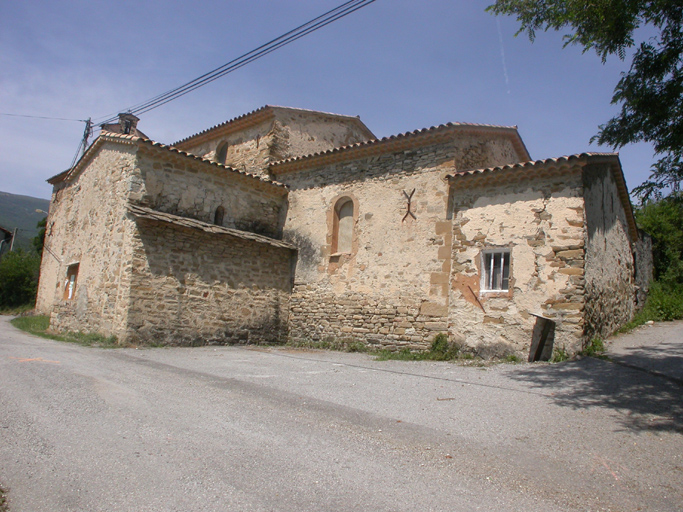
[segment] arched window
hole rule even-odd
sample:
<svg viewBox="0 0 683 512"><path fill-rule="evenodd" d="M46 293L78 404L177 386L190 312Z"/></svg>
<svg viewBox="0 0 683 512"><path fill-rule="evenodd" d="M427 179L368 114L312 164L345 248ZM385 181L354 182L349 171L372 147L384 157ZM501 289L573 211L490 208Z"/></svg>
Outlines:
<svg viewBox="0 0 683 512"><path fill-rule="evenodd" d="M227 142L223 142L219 144L216 150L215 157L215 162L225 165L227 156L228 144Z"/></svg>
<svg viewBox="0 0 683 512"><path fill-rule="evenodd" d="M223 224L224 219L225 211L224 207L220 206L216 209L214 217L214 224L217 225L222 226Z"/></svg>
<svg viewBox="0 0 683 512"><path fill-rule="evenodd" d="M337 254L348 253L352 253L352 248L354 225L354 203L349 197L343 197L335 204L333 243L332 252Z"/></svg>

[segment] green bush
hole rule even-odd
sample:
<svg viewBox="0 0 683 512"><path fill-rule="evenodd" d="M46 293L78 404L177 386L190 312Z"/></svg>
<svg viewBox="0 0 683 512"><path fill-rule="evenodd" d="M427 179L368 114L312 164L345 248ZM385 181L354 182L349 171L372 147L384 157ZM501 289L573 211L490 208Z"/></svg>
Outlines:
<svg viewBox="0 0 683 512"><path fill-rule="evenodd" d="M585 356L599 357L604 353L605 349L604 343L602 339L598 337L594 338L586 345L581 353Z"/></svg>
<svg viewBox="0 0 683 512"><path fill-rule="evenodd" d="M647 301L644 310L652 320L661 321L667 321L683 319L683 286L667 285L660 283L652 283Z"/></svg>
<svg viewBox="0 0 683 512"><path fill-rule="evenodd" d="M555 347L550 362L555 363L566 361L569 359L569 354L563 345L562 347Z"/></svg>
<svg viewBox="0 0 683 512"><path fill-rule="evenodd" d="M683 194L673 194L659 201L645 204L635 212L638 226L651 236L653 245L654 275L655 280L666 285L683 285Z"/></svg>
<svg viewBox="0 0 683 512"><path fill-rule="evenodd" d="M40 257L32 253L27 253L21 250L16 251L4 254L0 260L0 309L14 308L25 305L34 303L36 296L40 266Z"/></svg>

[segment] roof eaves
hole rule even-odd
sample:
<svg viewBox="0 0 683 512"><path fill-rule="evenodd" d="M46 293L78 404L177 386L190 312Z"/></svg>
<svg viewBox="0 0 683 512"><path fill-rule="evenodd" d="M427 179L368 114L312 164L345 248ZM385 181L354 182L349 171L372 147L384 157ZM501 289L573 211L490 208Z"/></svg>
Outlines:
<svg viewBox="0 0 683 512"><path fill-rule="evenodd" d="M171 144L176 147L185 145L191 142L196 143L210 133L221 131L231 131L235 129L244 128L263 121L274 116L273 107L268 105L259 108L228 120L201 131Z"/></svg>
<svg viewBox="0 0 683 512"><path fill-rule="evenodd" d="M69 181L78 174L94 154L99 146L106 142L111 142L129 144L150 147L156 150L173 154L224 170L251 180L255 180L275 187L283 192L287 190L287 186L283 184L267 178L259 176L227 166L162 143L132 135L126 134L120 134L109 132L101 132L99 136L88 149L74 167L53 177L48 180L49 183L54 184L64 181Z"/></svg>
<svg viewBox="0 0 683 512"><path fill-rule="evenodd" d="M385 153L429 143L434 139L444 136L456 131L463 131L467 133L494 132L507 133L513 137L513 144L518 153L529 158L528 152L518 132L516 127L484 124L464 123L448 123L372 140L357 143L303 156L291 158L271 163L269 169L274 174L297 170L343 160L359 158L380 153Z"/></svg>
<svg viewBox="0 0 683 512"><path fill-rule="evenodd" d="M532 161L523 162L487 168L457 172L448 176L449 181L454 184L462 179L462 186L470 183L472 179L483 180L483 184L494 183L500 183L510 180L530 179L536 176L519 170L528 171L536 170L545 171L555 171L561 174L567 167L576 166L583 171L584 167L589 164L606 163L610 165L610 169L614 178L622 205L626 213L629 232L632 240L637 240L639 236L632 205L619 157L617 153L586 152L578 154Z"/></svg>
<svg viewBox="0 0 683 512"><path fill-rule="evenodd" d="M261 235L236 229L224 227L193 219L163 212L149 208L128 203L126 208L134 217L167 223L175 226L199 230L210 234L219 235L225 235L244 240L247 240L280 248L291 250L296 250L295 246L286 242Z"/></svg>
<svg viewBox="0 0 683 512"><path fill-rule="evenodd" d="M298 112L309 114L314 114L351 121L358 125L368 136L374 138L375 136L372 132L361 120L359 116L351 116L300 108L271 105L266 105L257 109L228 120L171 144L174 146L183 146L191 143L195 144L200 143L203 138L211 133L214 137L218 132L222 135L229 132L239 130L259 123L275 116L275 111L280 110Z"/></svg>

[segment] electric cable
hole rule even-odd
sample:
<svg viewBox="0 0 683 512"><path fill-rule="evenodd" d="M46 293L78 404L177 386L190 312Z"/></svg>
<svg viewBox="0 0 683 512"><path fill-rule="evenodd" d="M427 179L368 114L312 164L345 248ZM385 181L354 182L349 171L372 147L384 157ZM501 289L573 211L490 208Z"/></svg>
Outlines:
<svg viewBox="0 0 683 512"><path fill-rule="evenodd" d="M161 106L220 78L233 71L307 35L372 3L377 0L349 0L319 16L244 54L219 67L200 76L191 81L124 110L135 115L142 114ZM101 118L93 123L99 125L114 122L117 118L115 113L109 117Z"/></svg>
<svg viewBox="0 0 683 512"><path fill-rule="evenodd" d="M75 119L55 117L39 116L19 114L5 113L0 113L0 116L9 116L13 117L32 118L36 119L55 120L68 121L79 122L87 122L87 120L79 119Z"/></svg>

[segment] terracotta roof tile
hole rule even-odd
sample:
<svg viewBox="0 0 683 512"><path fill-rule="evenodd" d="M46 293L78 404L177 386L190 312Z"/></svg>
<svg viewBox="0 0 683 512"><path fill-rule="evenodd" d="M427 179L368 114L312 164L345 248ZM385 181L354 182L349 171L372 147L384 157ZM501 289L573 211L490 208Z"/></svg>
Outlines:
<svg viewBox="0 0 683 512"><path fill-rule="evenodd" d="M269 168L277 173L277 168L286 169L297 167L296 164L321 160L345 153L352 154L366 150L377 149L404 143L409 144L422 138L426 138L451 131L460 130L467 132L496 131L504 131L515 135L515 148L523 155L529 158L528 152L517 131L517 126L509 126L456 122L448 123L389 136L379 139L374 139L336 148L299 157L295 157L271 163Z"/></svg>
<svg viewBox="0 0 683 512"><path fill-rule="evenodd" d="M456 172L448 177L452 184L462 180L464 185L472 179L478 180L482 179L491 182L506 179L533 179L537 174L532 171L551 171L561 173L564 166L576 165L582 168L587 164L598 163L609 163L615 181L621 202L626 214L629 231L632 240L637 240L639 236L632 205L619 157L617 153L587 152L583 153L539 160L523 162L494 167Z"/></svg>
<svg viewBox="0 0 683 512"><path fill-rule="evenodd" d="M562 164L593 157L618 157L618 154L614 153L584 152L583 153L539 160L530 160L528 161L487 168L459 171L452 175L453 179L459 176L470 176L490 173L500 171L518 169L529 169L541 166L545 166L553 164Z"/></svg>
<svg viewBox="0 0 683 512"><path fill-rule="evenodd" d="M47 180L51 184L68 180L80 172L81 169L102 143L106 141L120 142L150 147L164 151L207 164L247 178L269 184L282 189L286 189L286 186L268 178L259 176L224 165L179 149L172 146L167 145L148 139L129 134L121 134L102 131L99 136L88 149L83 156L72 169L63 172Z"/></svg>
<svg viewBox="0 0 683 512"><path fill-rule="evenodd" d="M171 145L176 146L180 146L189 142L194 139L197 139L213 131L248 119L253 117L255 122L272 117L276 109L299 112L302 112L346 119L355 121L361 124L368 132L372 136L372 132L361 122L359 117L305 109L290 107L286 107L274 105L266 105L262 107L220 123L176 142Z"/></svg>

